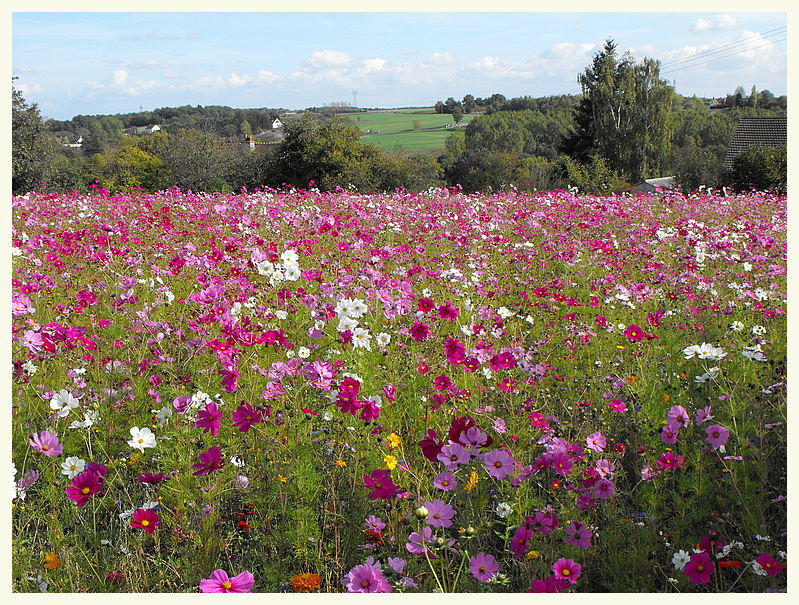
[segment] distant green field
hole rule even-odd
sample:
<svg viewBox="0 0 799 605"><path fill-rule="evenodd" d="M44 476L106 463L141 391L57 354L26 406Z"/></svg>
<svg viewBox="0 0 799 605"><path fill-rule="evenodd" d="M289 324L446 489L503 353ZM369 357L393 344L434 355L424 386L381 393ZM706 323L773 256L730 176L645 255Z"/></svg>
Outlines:
<svg viewBox="0 0 799 605"><path fill-rule="evenodd" d="M388 152L413 152L436 151L445 149L445 140L453 132L457 130L452 116L448 114L438 114L431 108L388 110L379 110L344 116L362 131L362 142L376 146ZM474 115L464 115L460 124L465 125L475 117Z"/></svg>

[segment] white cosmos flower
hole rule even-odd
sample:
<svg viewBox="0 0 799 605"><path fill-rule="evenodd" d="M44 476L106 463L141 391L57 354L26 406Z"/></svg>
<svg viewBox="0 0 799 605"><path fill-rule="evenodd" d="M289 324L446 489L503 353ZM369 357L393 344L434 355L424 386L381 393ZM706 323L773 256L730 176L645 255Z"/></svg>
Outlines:
<svg viewBox="0 0 799 605"><path fill-rule="evenodd" d="M299 259L297 252L292 249L286 249L281 255L281 260L285 263L283 264L288 264L292 263L297 264Z"/></svg>
<svg viewBox="0 0 799 605"><path fill-rule="evenodd" d="M506 319L513 316L514 314L513 312L506 308L507 307L501 306L497 311L501 318Z"/></svg>
<svg viewBox="0 0 799 605"><path fill-rule="evenodd" d="M77 457L72 456L66 459L62 464L62 474L67 476L70 479L72 479L84 471L85 467L85 461Z"/></svg>
<svg viewBox="0 0 799 605"><path fill-rule="evenodd" d="M310 351L311 350L306 347L303 346L299 348L297 352L297 356L302 359L307 359L310 355Z"/></svg>
<svg viewBox="0 0 799 605"><path fill-rule="evenodd" d="M338 331L343 332L347 330L354 330L358 325L358 320L354 318L345 315L339 318Z"/></svg>
<svg viewBox="0 0 799 605"><path fill-rule="evenodd" d="M679 550L673 555L672 562L676 570L683 570L685 566L690 560L690 554L683 550Z"/></svg>
<svg viewBox="0 0 799 605"><path fill-rule="evenodd" d="M156 438L149 428L145 427L141 428L135 426L130 429L130 433L133 438L127 442L130 446L143 452L145 448L152 448L156 447Z"/></svg>
<svg viewBox="0 0 799 605"><path fill-rule="evenodd" d="M744 329L744 324L739 321L735 321L730 325L730 329L740 332Z"/></svg>
<svg viewBox="0 0 799 605"><path fill-rule="evenodd" d="M390 335L384 332L380 332L376 337L376 341L379 347L384 347L390 343L391 339Z"/></svg>
<svg viewBox="0 0 799 605"><path fill-rule="evenodd" d="M53 396L50 402L50 408L57 412L59 417L63 418L67 416L71 409L77 408L79 404L79 400L66 390L62 389L61 391Z"/></svg>
<svg viewBox="0 0 799 605"><path fill-rule="evenodd" d="M295 264L288 264L284 267L283 276L287 281L296 281L300 278L301 272L299 266Z"/></svg>
<svg viewBox="0 0 799 605"><path fill-rule="evenodd" d="M359 348L364 348L367 350L371 351L371 335L367 329L361 328L355 328L353 331L353 336L352 340L354 347Z"/></svg>
<svg viewBox="0 0 799 605"><path fill-rule="evenodd" d="M497 504L495 511L498 517L502 518L506 518L512 512L512 508L505 502L502 502Z"/></svg>

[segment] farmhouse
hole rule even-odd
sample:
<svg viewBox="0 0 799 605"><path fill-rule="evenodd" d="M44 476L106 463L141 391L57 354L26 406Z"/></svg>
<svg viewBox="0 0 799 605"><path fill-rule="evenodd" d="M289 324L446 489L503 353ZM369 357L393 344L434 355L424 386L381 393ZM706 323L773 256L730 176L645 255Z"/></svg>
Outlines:
<svg viewBox="0 0 799 605"><path fill-rule="evenodd" d="M152 134L157 131L162 130L158 124L150 124L145 126L135 126L125 129L124 132L127 135L141 135Z"/></svg>
<svg viewBox="0 0 799 605"><path fill-rule="evenodd" d="M787 145L787 117L746 117L740 119L724 160L723 165L725 169L731 169L736 157L751 147L756 145L779 148Z"/></svg>

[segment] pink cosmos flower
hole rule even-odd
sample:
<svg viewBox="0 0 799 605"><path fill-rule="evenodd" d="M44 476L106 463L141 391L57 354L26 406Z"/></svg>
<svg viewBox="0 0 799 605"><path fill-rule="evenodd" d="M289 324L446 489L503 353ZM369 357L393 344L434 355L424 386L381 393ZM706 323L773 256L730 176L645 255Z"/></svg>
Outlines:
<svg viewBox="0 0 799 605"><path fill-rule="evenodd" d="M426 519L427 523L433 527L440 528L451 527L454 514L454 510L452 506L445 503L438 499L431 502L426 500L423 505L428 511L428 515Z"/></svg>
<svg viewBox="0 0 799 605"><path fill-rule="evenodd" d="M232 414L233 426L239 429L239 431L245 433L255 424L262 422L262 418L260 410L256 409L249 402L242 402Z"/></svg>
<svg viewBox="0 0 799 605"><path fill-rule="evenodd" d="M514 557L519 558L527 549L529 541L533 534L533 529L524 525L522 525L516 530L509 546L509 549L514 552Z"/></svg>
<svg viewBox="0 0 799 605"><path fill-rule="evenodd" d="M246 593L250 591L254 583L254 576L249 572L243 572L230 579L226 571L218 569L210 574L210 578L206 579L201 579L199 587L202 593Z"/></svg>
<svg viewBox="0 0 799 605"><path fill-rule="evenodd" d="M676 443L677 439L679 435L679 429L672 425L667 425L662 428L661 433L661 440L663 443L672 444Z"/></svg>
<svg viewBox="0 0 799 605"><path fill-rule="evenodd" d="M625 329L624 334L630 342L638 342L642 340L644 336L644 332L638 325L632 324Z"/></svg>
<svg viewBox="0 0 799 605"><path fill-rule="evenodd" d="M431 543L436 539L430 526L426 526L422 528L421 533L415 532L411 533L406 544L406 548L411 554L415 554L421 556L426 556L431 559L436 559L435 555L427 549L427 544Z"/></svg>
<svg viewBox="0 0 799 605"><path fill-rule="evenodd" d="M437 457L438 460L445 464L448 470L453 471L461 464L467 464L470 459L470 451L457 443L451 443L442 447L440 452Z"/></svg>
<svg viewBox="0 0 799 605"><path fill-rule="evenodd" d="M689 561L685 565L684 572L692 584L699 584L708 583L714 570L714 564L710 555L706 552L701 552L692 554Z"/></svg>
<svg viewBox="0 0 799 605"><path fill-rule="evenodd" d="M220 427L220 420L222 416L222 412L217 403L212 402L207 404L205 408L198 411L197 415L196 426L203 429L203 433L210 432L212 436L216 436Z"/></svg>
<svg viewBox="0 0 799 605"><path fill-rule="evenodd" d="M483 457L483 468L487 471L489 475L497 479L502 480L515 469L513 456L507 450L501 449L494 449Z"/></svg>
<svg viewBox="0 0 799 605"><path fill-rule="evenodd" d="M412 338L417 341L423 341L428 339L430 335L430 328L426 324L419 322L415 322L413 326L411 327L409 332Z"/></svg>
<svg viewBox="0 0 799 605"><path fill-rule="evenodd" d="M228 392L235 392L237 388L237 379L240 374L235 367L226 367L218 371L222 378L221 385L224 390Z"/></svg>
<svg viewBox="0 0 799 605"><path fill-rule="evenodd" d="M621 413L625 413L627 410L625 403L620 399L614 397L608 404L613 411Z"/></svg>
<svg viewBox="0 0 799 605"><path fill-rule="evenodd" d="M677 406L672 406L667 415L667 425L676 428L678 431L680 427L688 427L691 421L687 411L683 406L675 405Z"/></svg>
<svg viewBox="0 0 799 605"><path fill-rule="evenodd" d="M554 469L556 473L564 477L572 473L573 462L569 456L569 455L564 452L559 452L552 455L550 466Z"/></svg>
<svg viewBox="0 0 799 605"><path fill-rule="evenodd" d="M448 319L451 321L455 321L459 314L459 310L451 304L448 300L446 303L438 307L438 314L441 319Z"/></svg>
<svg viewBox="0 0 799 605"><path fill-rule="evenodd" d="M380 499L378 498L388 499L394 496L398 490L397 486L391 480L389 471L385 469L376 469L369 475L363 475L364 481L366 487L372 489L370 495L370 499Z"/></svg>
<svg viewBox="0 0 799 605"><path fill-rule="evenodd" d="M768 553L763 553L754 559L769 576L774 576L778 574L782 571L782 565L777 561Z"/></svg>
<svg viewBox="0 0 799 605"><path fill-rule="evenodd" d="M696 411L696 415L695 422L698 427L705 422L713 418L711 414L712 409L711 406L707 406Z"/></svg>
<svg viewBox="0 0 799 605"><path fill-rule="evenodd" d="M571 536L570 538L565 538L564 541L580 548L586 549L590 547L590 540L592 536L591 531L585 528L585 523L574 521L565 527L565 532Z"/></svg>
<svg viewBox="0 0 799 605"><path fill-rule="evenodd" d="M40 433L34 433L32 439L28 440L34 450L45 454L46 456L53 457L57 456L63 452L63 445L59 443L59 441L56 435L47 431L43 431Z"/></svg>
<svg viewBox="0 0 799 605"><path fill-rule="evenodd" d="M470 558L469 565L470 571L475 578L482 582L486 582L496 575L499 568L499 564L492 555L481 552Z"/></svg>
<svg viewBox="0 0 799 605"><path fill-rule="evenodd" d="M606 438L602 434L601 432L595 432L590 435L586 438L587 448L597 452L602 452L607 444Z"/></svg>
<svg viewBox="0 0 799 605"><path fill-rule="evenodd" d="M575 584L581 573L581 565L577 563L572 559L559 558L552 567L555 579L560 580L566 580L571 584Z"/></svg>
<svg viewBox="0 0 799 605"><path fill-rule="evenodd" d="M557 578L553 575L542 580L537 579L532 582L532 588L528 590L528 592L539 593L559 593L569 586L569 581L567 580Z"/></svg>
<svg viewBox="0 0 799 605"><path fill-rule="evenodd" d="M601 478L594 486L594 493L598 498L607 499L611 497L615 491L615 486L612 482L607 479Z"/></svg>
<svg viewBox="0 0 799 605"><path fill-rule="evenodd" d="M199 455L200 463L192 465L194 469L199 469L192 473L196 476L202 476L222 468L225 464L220 451L218 447L212 446L207 451L202 453Z"/></svg>
<svg viewBox="0 0 799 605"><path fill-rule="evenodd" d="M365 564L354 567L345 578L345 586L349 593L388 593L393 590L391 585L385 577L380 569L378 564Z"/></svg>
<svg viewBox="0 0 799 605"><path fill-rule="evenodd" d="M443 491L449 491L454 490L457 485L455 477L452 473L448 472L442 472L434 478L433 483L434 487Z"/></svg>
<svg viewBox="0 0 799 605"><path fill-rule="evenodd" d="M26 330L20 340L21 344L27 348L33 353L37 353L43 348L44 340L40 333L30 330Z"/></svg>
<svg viewBox="0 0 799 605"><path fill-rule="evenodd" d="M134 512L130 523L132 527L144 529L147 534L152 534L155 529L155 526L159 524L160 519L157 513L151 509L144 509L140 508Z"/></svg>
<svg viewBox="0 0 799 605"><path fill-rule="evenodd" d="M82 507L87 503L90 496L98 492L102 489L103 483L100 477L95 473L90 470L86 470L72 479L71 485L66 488L66 494L71 500L75 501L78 508Z"/></svg>
<svg viewBox="0 0 799 605"><path fill-rule="evenodd" d="M706 441L711 446L716 449L726 444L729 436L729 430L721 425L716 424L705 428L707 436Z"/></svg>
<svg viewBox="0 0 799 605"><path fill-rule="evenodd" d="M658 466L662 469L666 469L675 470L684 465L684 456L676 456L672 451L667 451L657 459Z"/></svg>

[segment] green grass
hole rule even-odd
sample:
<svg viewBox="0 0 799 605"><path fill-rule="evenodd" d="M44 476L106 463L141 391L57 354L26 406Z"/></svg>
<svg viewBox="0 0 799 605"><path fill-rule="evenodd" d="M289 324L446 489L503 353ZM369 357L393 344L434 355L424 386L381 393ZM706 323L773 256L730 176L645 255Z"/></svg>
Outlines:
<svg viewBox="0 0 799 605"><path fill-rule="evenodd" d="M379 110L345 116L363 132L362 141L390 152L416 152L444 150L446 138L456 130L450 127L455 125L453 117L448 114L438 114L431 108L392 110ZM467 124L476 116L472 115L464 115L460 125Z"/></svg>

